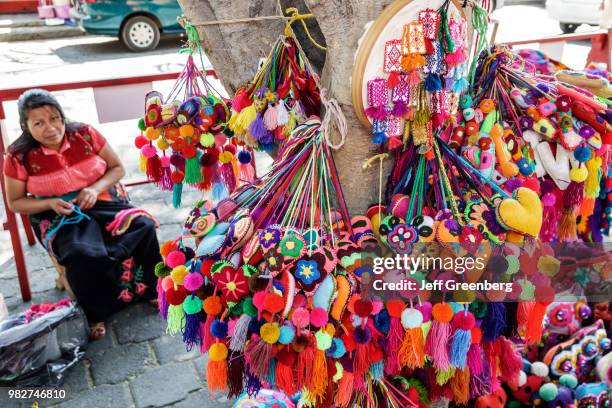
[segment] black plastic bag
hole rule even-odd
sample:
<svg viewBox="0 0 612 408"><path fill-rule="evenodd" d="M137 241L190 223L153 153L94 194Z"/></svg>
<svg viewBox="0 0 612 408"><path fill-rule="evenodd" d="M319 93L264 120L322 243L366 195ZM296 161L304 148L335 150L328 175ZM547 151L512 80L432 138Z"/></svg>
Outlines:
<svg viewBox="0 0 612 408"><path fill-rule="evenodd" d="M23 323L23 314L11 317L0 324L0 386L44 386L57 387L62 385L68 369L77 363L84 355L83 347L87 344L89 332L86 318L82 310L73 302L70 306L62 307L36 318L28 323Z"/></svg>

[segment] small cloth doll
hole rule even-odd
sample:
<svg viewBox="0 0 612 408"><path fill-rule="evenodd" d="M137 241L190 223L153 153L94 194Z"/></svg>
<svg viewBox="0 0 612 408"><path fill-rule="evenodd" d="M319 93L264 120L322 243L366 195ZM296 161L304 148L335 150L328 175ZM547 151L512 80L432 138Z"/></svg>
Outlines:
<svg viewBox="0 0 612 408"><path fill-rule="evenodd" d="M385 45L385 49L383 71L389 74L387 81L388 88L393 89L400 83L400 74L404 71L401 64L402 54L401 43L403 42L399 39L394 39L386 42Z"/></svg>
<svg viewBox="0 0 612 408"><path fill-rule="evenodd" d="M425 58L421 55L426 53L425 39L422 24L416 22L412 22L406 25L405 24L402 39L402 53L403 57L401 62L404 69L408 72L415 71L422 67L425 63Z"/></svg>

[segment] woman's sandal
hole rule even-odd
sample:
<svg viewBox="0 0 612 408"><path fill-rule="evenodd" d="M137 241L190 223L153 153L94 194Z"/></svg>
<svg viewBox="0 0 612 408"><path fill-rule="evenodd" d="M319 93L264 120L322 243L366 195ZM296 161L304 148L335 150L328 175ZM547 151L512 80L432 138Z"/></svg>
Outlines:
<svg viewBox="0 0 612 408"><path fill-rule="evenodd" d="M90 331L90 339L95 341L100 339L104 337L106 333L106 329L104 324L103 322L99 322L94 324L89 325Z"/></svg>

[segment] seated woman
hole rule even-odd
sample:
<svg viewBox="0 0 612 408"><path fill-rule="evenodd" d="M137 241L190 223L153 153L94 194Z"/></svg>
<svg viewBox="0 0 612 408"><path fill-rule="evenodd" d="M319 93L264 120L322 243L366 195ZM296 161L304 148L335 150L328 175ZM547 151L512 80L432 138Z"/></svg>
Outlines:
<svg viewBox="0 0 612 408"><path fill-rule="evenodd" d="M125 233L112 235L106 228L119 212L132 208L118 182L126 173L118 157L102 135L91 126L67 121L59 103L48 91L33 88L20 96L18 106L22 135L9 146L4 168L8 207L14 212L29 214L37 238L65 269L68 282L78 302L83 309L90 323L91 337L97 339L105 335L104 321L127 303L137 299L154 300L156 293L154 267L161 260L154 222L147 217L135 217Z"/></svg>

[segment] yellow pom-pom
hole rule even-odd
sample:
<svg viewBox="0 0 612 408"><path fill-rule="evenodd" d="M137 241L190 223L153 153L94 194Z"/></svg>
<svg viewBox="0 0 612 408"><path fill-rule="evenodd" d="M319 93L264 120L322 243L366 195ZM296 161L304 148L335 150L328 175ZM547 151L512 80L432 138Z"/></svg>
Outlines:
<svg viewBox="0 0 612 408"><path fill-rule="evenodd" d="M575 182L580 183L585 181L588 175L588 173L587 169L583 167L578 167L580 168L575 168L570 171L570 179Z"/></svg>
<svg viewBox="0 0 612 408"><path fill-rule="evenodd" d="M153 127L147 127L144 134L146 138L152 141L153 141L159 138L161 133L161 130Z"/></svg>
<svg viewBox="0 0 612 408"><path fill-rule="evenodd" d="M219 154L219 159L218 159L222 164L226 164L231 162L233 157L232 153L228 151L225 151Z"/></svg>
<svg viewBox="0 0 612 408"><path fill-rule="evenodd" d="M165 150L169 148L169 145L165 139L161 138L160 137L157 141L157 147L161 150Z"/></svg>
<svg viewBox="0 0 612 408"><path fill-rule="evenodd" d="M179 265L172 270L171 275L170 275L174 283L178 285L183 285L184 280L188 273L187 268L183 265Z"/></svg>
<svg viewBox="0 0 612 408"><path fill-rule="evenodd" d="M179 132L181 137L184 138L192 137L194 134L195 130L193 126L189 124L184 124L186 125L182 125L179 129Z"/></svg>
<svg viewBox="0 0 612 408"><path fill-rule="evenodd" d="M222 361L226 359L228 355L228 350L224 343L214 343L209 349L209 354L210 360L215 361Z"/></svg>
<svg viewBox="0 0 612 408"><path fill-rule="evenodd" d="M215 140L214 136L210 133L203 133L200 137L200 144L204 147L211 147L215 144Z"/></svg>
<svg viewBox="0 0 612 408"><path fill-rule="evenodd" d="M273 344L277 342L280 336L280 330L277 323L266 323L260 327L260 336L265 342L269 344Z"/></svg>

